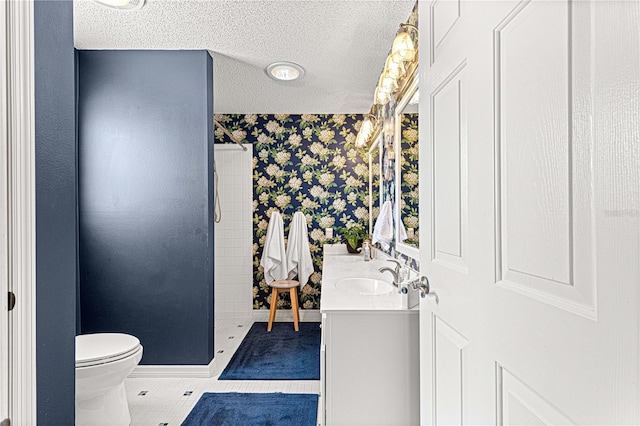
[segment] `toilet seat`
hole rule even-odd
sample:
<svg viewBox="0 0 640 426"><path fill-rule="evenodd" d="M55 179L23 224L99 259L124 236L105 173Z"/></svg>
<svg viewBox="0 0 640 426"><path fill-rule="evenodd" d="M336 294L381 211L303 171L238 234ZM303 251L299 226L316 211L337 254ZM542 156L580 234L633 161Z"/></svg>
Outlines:
<svg viewBox="0 0 640 426"><path fill-rule="evenodd" d="M76 368L88 367L117 361L133 355L142 350L139 339L131 335L120 333L96 333L76 336L76 359L75 364Z"/></svg>

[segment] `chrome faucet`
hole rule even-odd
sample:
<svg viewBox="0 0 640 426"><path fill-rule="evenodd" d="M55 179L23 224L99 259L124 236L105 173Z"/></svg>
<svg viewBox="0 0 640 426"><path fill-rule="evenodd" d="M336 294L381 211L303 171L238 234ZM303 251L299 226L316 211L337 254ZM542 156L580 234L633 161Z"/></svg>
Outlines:
<svg viewBox="0 0 640 426"><path fill-rule="evenodd" d="M389 272L392 274L393 278L393 285L397 288L400 284L401 279L400 277L400 273L401 263L398 261L394 259L389 259L386 261L393 262L396 264L394 269L387 267L381 267L378 269L380 273Z"/></svg>

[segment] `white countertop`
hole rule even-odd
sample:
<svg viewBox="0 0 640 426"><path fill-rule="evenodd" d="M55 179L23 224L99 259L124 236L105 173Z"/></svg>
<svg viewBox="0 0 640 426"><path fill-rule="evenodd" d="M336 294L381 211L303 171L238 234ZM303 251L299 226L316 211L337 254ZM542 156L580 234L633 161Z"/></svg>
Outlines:
<svg viewBox="0 0 640 426"><path fill-rule="evenodd" d="M374 278L391 284L392 280L391 274L387 272L382 273L377 270L382 266L393 267L391 263L383 259L374 259L364 262L362 254L348 254L345 244L336 244L332 245L326 244L324 248L324 254L322 276L322 285L320 307L320 312L339 311L407 311L407 295L398 294L398 290L395 286L390 293L378 295L363 295L345 292L335 287L338 281L345 278Z"/></svg>

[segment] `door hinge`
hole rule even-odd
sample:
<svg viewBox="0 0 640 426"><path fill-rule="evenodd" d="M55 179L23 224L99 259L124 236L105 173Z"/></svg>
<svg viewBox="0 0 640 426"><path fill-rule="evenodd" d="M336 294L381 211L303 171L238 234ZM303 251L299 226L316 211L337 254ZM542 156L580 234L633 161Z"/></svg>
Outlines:
<svg viewBox="0 0 640 426"><path fill-rule="evenodd" d="M8 293L8 311L10 311L14 309L16 302L16 297L14 293L10 291ZM5 426L4 421L4 419L2 423L0 423L0 426Z"/></svg>
<svg viewBox="0 0 640 426"><path fill-rule="evenodd" d="M9 418L5 419L0 422L0 426L11 426L11 422Z"/></svg>

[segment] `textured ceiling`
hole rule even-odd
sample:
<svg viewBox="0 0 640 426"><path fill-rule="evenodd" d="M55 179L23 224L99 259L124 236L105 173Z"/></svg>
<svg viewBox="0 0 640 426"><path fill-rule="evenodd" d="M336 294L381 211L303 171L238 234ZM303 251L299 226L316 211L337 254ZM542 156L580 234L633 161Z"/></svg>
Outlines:
<svg viewBox="0 0 640 426"><path fill-rule="evenodd" d="M406 21L416 0L275 1L271 0L253 1L239 0L233 1L149 0L141 10L134 12L113 11L88 0L74 0L75 47L79 49L208 49L214 58L214 112L219 113L365 113L371 108L375 86L399 24ZM276 82L266 76L264 68L274 61L290 61L302 65L307 72L301 80L290 82Z"/></svg>

